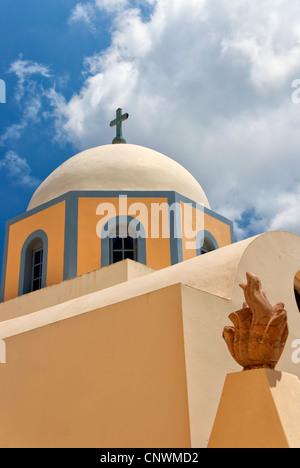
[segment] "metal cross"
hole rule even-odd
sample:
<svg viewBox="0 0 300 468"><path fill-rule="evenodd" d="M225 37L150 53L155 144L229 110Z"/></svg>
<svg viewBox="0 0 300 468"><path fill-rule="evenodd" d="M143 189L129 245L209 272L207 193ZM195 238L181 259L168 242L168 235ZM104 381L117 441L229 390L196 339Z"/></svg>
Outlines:
<svg viewBox="0 0 300 468"><path fill-rule="evenodd" d="M126 141L122 136L122 122L127 119L128 119L129 115L128 113L124 113L122 116L122 110L120 107L116 112L116 119L110 122L110 126L112 127L116 126L116 136L113 140L112 142L113 144L120 143L126 143Z"/></svg>

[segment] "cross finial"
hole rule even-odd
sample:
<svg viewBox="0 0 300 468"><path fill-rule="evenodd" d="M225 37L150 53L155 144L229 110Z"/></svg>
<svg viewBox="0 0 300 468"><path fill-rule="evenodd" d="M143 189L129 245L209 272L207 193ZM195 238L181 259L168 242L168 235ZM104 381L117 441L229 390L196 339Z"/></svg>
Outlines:
<svg viewBox="0 0 300 468"><path fill-rule="evenodd" d="M116 126L116 136L113 140L112 142L113 144L120 143L126 143L126 141L122 136L122 122L127 119L128 119L129 115L128 113L124 113L122 116L122 110L120 107L116 112L116 119L110 122L110 126L112 127Z"/></svg>

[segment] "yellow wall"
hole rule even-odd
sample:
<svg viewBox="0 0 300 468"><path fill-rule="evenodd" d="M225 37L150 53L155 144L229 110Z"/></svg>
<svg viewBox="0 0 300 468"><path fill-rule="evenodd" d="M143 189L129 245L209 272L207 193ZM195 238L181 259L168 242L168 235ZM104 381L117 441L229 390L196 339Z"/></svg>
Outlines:
<svg viewBox="0 0 300 468"><path fill-rule="evenodd" d="M277 392L284 403L283 407L271 390L275 387L280 387L281 380L285 380L281 372L264 369L257 369L227 375L215 421L207 448L290 448L287 436L293 439L293 431L297 431L298 421L290 421L284 428L285 414L294 413L292 408L289 412L289 402L296 413L299 412L299 400L295 402L296 398L290 397L294 392L299 398L299 381L296 376L286 375L295 379L296 383L292 387L290 381Z"/></svg>
<svg viewBox="0 0 300 468"><path fill-rule="evenodd" d="M78 255L77 274L80 275L101 268L101 240L97 234L96 230L98 223L105 217L96 214L97 206L102 203L107 203L112 204L115 208L116 216L127 214L119 212L119 198L80 198L78 205ZM149 235L146 239L146 248L147 266L155 269L159 269L167 267L171 265L170 250L170 242L169 238L160 239L153 238ZM149 233L151 233L151 203L168 203L167 199L132 198L127 197L127 205L129 206L135 203L141 203L145 205L148 211L148 225ZM129 209L128 214L132 214ZM139 212L136 217L140 217Z"/></svg>
<svg viewBox="0 0 300 468"><path fill-rule="evenodd" d="M21 253L24 243L31 233L39 229L44 230L48 237L47 283L47 286L58 283L63 280L64 246L65 218L65 201L44 210L20 221L10 226L7 262L5 290L5 294L4 301L18 296Z"/></svg>
<svg viewBox="0 0 300 468"><path fill-rule="evenodd" d="M203 218L199 217L199 222L197 226L196 208L192 208L192 213L193 229L196 233L200 231L205 230L209 232L216 240L218 244L219 248L223 247L232 243L231 236L231 230L229 225L214 217L206 213L203 214ZM183 228L182 236L183 254L183 260L187 260L196 256L196 245L195 243L195 248L186 248L188 242L196 243L196 235L196 234L190 239L186 236ZM180 201L181 209L181 218L182 226L184 226L184 212L184 203Z"/></svg>
<svg viewBox="0 0 300 468"><path fill-rule="evenodd" d="M110 218L117 216L129 215L141 221L146 231L146 263L148 267L158 270L171 266L171 257L170 236L168 218L168 211L164 212L167 223L163 223L166 228L162 233L162 215L155 219L153 215L153 206L164 206L167 211L168 203L168 198L134 198L126 197L126 211L121 210L119 197L109 198L81 197L78 201L78 216L77 275L79 276L101 268L101 239L99 233L99 224L104 224L108 220L107 212L97 213L97 206L109 203L115 209ZM45 231L48 237L48 244L47 286L63 281L64 257L65 211L65 203L64 201L15 223L10 226L9 236L5 290L4 301L18 296L21 251L24 243L30 234L36 230L40 229ZM205 212L204 221L197 231L204 229L212 233L220 248L231 243L231 233L230 226L215 218ZM192 239L187 239L183 233L183 261L196 256L196 248L186 248L186 241L195 241L196 236ZM161 227L157 237L153 236L153 230L158 222ZM184 202L181 203L182 226L184 226ZM145 212L136 211L138 204L144 208ZM192 213L195 218L196 209L192 207Z"/></svg>
<svg viewBox="0 0 300 468"><path fill-rule="evenodd" d="M7 363L0 366L0 447L158 447L190 447L190 437L182 319L181 288L179 284L166 288L24 333L5 339Z"/></svg>

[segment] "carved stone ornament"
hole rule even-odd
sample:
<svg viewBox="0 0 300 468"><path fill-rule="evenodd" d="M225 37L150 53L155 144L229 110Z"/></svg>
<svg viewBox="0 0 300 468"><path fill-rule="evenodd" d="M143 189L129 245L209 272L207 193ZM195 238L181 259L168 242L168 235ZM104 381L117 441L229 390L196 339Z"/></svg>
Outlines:
<svg viewBox="0 0 300 468"><path fill-rule="evenodd" d="M273 307L268 300L265 293L261 288L261 283L258 277L251 273L246 273L247 279L247 284L240 284L240 287L244 290L245 302L242 309L236 312L232 313L229 317L234 326L225 326L223 333L223 337L231 354L238 364L246 370L261 368L267 368L274 369L280 358L284 348L288 335L287 314L283 303L278 303Z"/></svg>

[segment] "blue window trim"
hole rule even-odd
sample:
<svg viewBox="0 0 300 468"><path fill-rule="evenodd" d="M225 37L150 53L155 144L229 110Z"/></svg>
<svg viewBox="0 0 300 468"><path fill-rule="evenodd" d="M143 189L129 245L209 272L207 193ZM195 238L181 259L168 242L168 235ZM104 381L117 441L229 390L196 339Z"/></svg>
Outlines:
<svg viewBox="0 0 300 468"><path fill-rule="evenodd" d="M78 245L78 197L70 191L66 196L65 201L66 201L65 216L65 228L64 251L64 263L63 280L71 279L77 276L77 267Z"/></svg>
<svg viewBox="0 0 300 468"><path fill-rule="evenodd" d="M125 216L119 216L112 218L103 225L101 232L101 267L107 266L111 264L110 251L110 239L113 237L108 234L116 231L117 225L122 224L129 224L135 230L138 235L136 239L137 245L137 260L138 262L146 265L146 238L144 226L142 224L138 219L133 217L123 215Z"/></svg>
<svg viewBox="0 0 300 468"><path fill-rule="evenodd" d="M43 244L43 258L42 281L42 288L46 287L47 281L47 268L48 246L48 238L46 233L42 230L36 230L28 237L24 243L21 251L20 266L19 282L18 295L20 296L29 292L31 292L31 276L32 250L30 247L34 240L41 239Z"/></svg>
<svg viewBox="0 0 300 468"><path fill-rule="evenodd" d="M208 231L204 230L197 232L196 241L196 254L197 256L201 255L201 250L203 245L205 241L205 239L209 239L213 244L214 245L214 249L218 249L220 247L219 246L216 240L212 234Z"/></svg>

